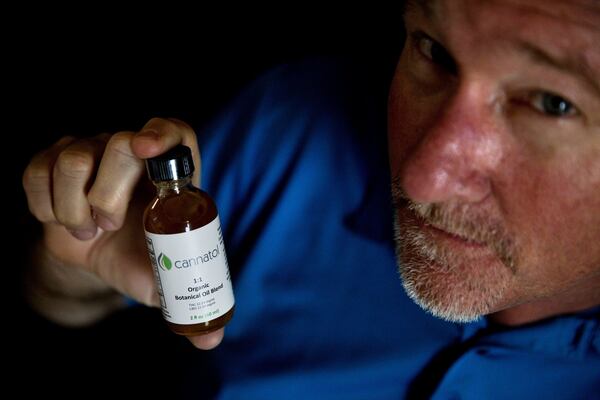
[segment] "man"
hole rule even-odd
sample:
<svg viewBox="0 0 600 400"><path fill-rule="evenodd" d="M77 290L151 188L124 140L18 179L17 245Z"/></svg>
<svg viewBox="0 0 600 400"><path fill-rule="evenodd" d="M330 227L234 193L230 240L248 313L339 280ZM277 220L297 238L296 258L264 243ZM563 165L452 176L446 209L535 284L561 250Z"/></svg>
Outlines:
<svg viewBox="0 0 600 400"><path fill-rule="evenodd" d="M381 204L365 195L338 199L360 209L334 220L346 228L343 242L333 238L329 221L336 207L320 204L314 188L326 187L320 176L345 195L352 193L351 184L342 179L350 174L374 185L372 190L381 198L381 177L358 171L357 155L377 164L377 146L348 135L348 143L331 141L325 133L346 129L335 119L311 119L304 102L286 104L287 108L310 117L293 121L305 131L315 123L321 135L305 136L290 128L281 138L263 138L272 126L245 129L233 139L215 133L201 148L209 154L210 175L219 166L225 171L208 179L231 222L225 230L241 260L236 291L253 312L240 310L221 351L224 359L235 359L243 341L260 345L265 336L250 329L265 317L274 331L279 323L290 333L304 330L305 347L279 347L276 339L267 353L259 345L227 379L245 383L224 388L222 396L271 397L308 394L344 398L418 396L475 398L540 396L593 397L600 391L598 306L600 302L600 118L600 19L600 4L595 1L408 1L405 17L407 39L391 87L388 112L388 142L399 270L407 293L427 311L448 321L475 322L462 328L413 313L400 299L385 297L396 322L405 320L401 331L378 310L358 309L379 296L388 296L387 284L369 281L385 263L386 240L368 226L364 211L382 212ZM119 305L105 284L144 303L157 305L153 282L139 234L139 207L134 190L143 173L143 160L182 142L199 154L195 134L182 122L154 119L138 133L128 132L86 140L63 139L33 160L23 177L31 211L44 224L44 240L35 281L69 293L107 293L91 314L87 303L67 318L37 292L31 302L49 318L74 325L95 320ZM311 330L330 319L344 327L361 330L361 318L399 334L397 348L367 330L327 342L326 352L363 340L374 348L353 354L347 360L369 359L370 373L363 369L318 380L318 359L326 372L336 363L312 353L324 332L312 337ZM337 280L322 265L356 266L361 255L362 272ZM290 280L286 269L296 251L303 254L307 273ZM312 99L329 111L335 95L327 89L346 90L345 86L325 86ZM219 345L223 331L190 339L197 347L208 349ZM275 101L263 101L250 111L260 114L275 108L268 121L281 118ZM340 315L339 297L362 300L347 308L352 316ZM259 241L260 234L289 239L284 247ZM242 113L217 124L213 131L232 129ZM222 189L215 181L239 178L236 188ZM400 370L394 393L385 371ZM222 154L233 148L228 156L244 166L231 170ZM97 275L100 283L82 271L75 282L73 264ZM308 180L294 171L323 167ZM248 379L252 367L271 372ZM351 278L336 297L329 293ZM262 198L260 208L242 204ZM315 83L301 76L299 87ZM362 241L354 243L349 232L354 231ZM301 366L289 373L286 362ZM251 104L252 96L241 99L241 104ZM261 304L262 299L276 300L277 304ZM281 271L264 267L280 263ZM321 301L322 313L312 308ZM337 165L344 173L330 173Z"/></svg>
<svg viewBox="0 0 600 400"><path fill-rule="evenodd" d="M600 304L600 166L597 161L599 145L596 107L600 92L600 53L594 44L600 36L598 2L591 1L537 6L529 2L460 6L442 2L416 2L409 7L407 21L408 40L392 90L390 108L390 154L398 216L397 223L399 236L398 245L405 285L414 298L437 315L459 322L495 312L494 319L512 326L563 313L579 311Z"/></svg>

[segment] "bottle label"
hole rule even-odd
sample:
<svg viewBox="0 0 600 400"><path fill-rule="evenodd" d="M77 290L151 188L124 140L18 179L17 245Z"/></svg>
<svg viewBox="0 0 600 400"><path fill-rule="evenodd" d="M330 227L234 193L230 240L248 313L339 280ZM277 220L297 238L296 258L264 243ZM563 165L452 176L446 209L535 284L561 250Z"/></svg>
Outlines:
<svg viewBox="0 0 600 400"><path fill-rule="evenodd" d="M146 231L146 241L151 262L153 266L163 315L167 321L177 324L190 325L210 321L227 313L234 306L234 298L219 218L218 216L207 225L189 232L174 234L157 234Z"/></svg>

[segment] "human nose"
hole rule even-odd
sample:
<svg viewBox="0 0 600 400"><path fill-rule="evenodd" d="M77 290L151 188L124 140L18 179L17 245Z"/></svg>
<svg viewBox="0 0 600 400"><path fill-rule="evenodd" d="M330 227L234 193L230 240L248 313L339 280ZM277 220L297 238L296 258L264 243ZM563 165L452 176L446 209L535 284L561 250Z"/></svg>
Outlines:
<svg viewBox="0 0 600 400"><path fill-rule="evenodd" d="M485 100L489 97L485 90L474 85L460 87L448 101L443 109L435 115L424 130L418 142L406 156L401 173L402 186L408 197L417 202L434 203L455 200L462 202L476 203L485 199L491 192L493 174L502 157L503 150L499 127L495 120L496 107L493 102Z"/></svg>

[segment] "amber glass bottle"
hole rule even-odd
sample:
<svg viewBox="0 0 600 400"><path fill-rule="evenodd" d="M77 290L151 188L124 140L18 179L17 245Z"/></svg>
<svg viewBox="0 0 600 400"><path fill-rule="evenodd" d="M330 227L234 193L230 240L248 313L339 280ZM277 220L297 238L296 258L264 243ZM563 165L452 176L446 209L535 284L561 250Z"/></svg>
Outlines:
<svg viewBox="0 0 600 400"><path fill-rule="evenodd" d="M221 328L231 319L234 309L234 299L219 219L215 204L208 194L192 185L191 180L194 169L191 151L187 146L180 145L157 157L147 160L146 164L149 176L157 188L157 195L146 208L143 218L149 257L153 265L163 316L174 333L188 336L205 334Z"/></svg>

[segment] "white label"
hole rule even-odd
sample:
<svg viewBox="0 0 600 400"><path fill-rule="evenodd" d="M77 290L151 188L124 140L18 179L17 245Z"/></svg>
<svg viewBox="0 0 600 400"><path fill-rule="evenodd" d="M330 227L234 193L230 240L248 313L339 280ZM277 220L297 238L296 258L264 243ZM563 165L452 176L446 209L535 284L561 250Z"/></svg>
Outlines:
<svg viewBox="0 0 600 400"><path fill-rule="evenodd" d="M227 313L235 305L232 287L219 219L218 215L214 220L207 225L189 232L174 234L157 234L146 231L146 241L151 262L154 268L157 286L164 318L171 323L189 325L210 321Z"/></svg>

